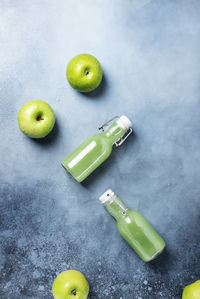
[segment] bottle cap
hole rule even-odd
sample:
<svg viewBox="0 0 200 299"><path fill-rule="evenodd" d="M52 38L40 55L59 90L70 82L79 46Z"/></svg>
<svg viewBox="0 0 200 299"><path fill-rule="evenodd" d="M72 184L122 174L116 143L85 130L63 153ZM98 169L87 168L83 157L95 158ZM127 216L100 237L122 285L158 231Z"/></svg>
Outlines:
<svg viewBox="0 0 200 299"><path fill-rule="evenodd" d="M125 130L128 130L132 125L131 121L124 115L122 115L117 121L120 127Z"/></svg>
<svg viewBox="0 0 200 299"><path fill-rule="evenodd" d="M110 189L109 189L99 197L99 199L103 204L107 201L112 197L114 196L114 192Z"/></svg>

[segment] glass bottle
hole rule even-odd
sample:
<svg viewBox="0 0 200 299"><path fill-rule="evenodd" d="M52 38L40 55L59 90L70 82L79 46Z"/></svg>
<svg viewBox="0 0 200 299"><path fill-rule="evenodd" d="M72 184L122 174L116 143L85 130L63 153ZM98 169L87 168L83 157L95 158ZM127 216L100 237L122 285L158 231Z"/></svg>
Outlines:
<svg viewBox="0 0 200 299"><path fill-rule="evenodd" d="M121 145L124 141L130 134L132 132L130 120L125 116L121 116L120 118L118 117L113 118L111 121L117 118L104 132L104 126L108 124L110 121L104 125L100 128L103 132L91 136L87 139L69 155L62 161L62 165L74 178L77 182L81 182L85 179L100 165L110 156L114 144L117 146Z"/></svg>
<svg viewBox="0 0 200 299"><path fill-rule="evenodd" d="M119 231L122 236L135 251L143 261L148 262L154 259L164 250L165 246L165 242L146 219L139 213L133 210L128 209L120 199L119 197L115 195L113 191L109 189L102 195L101 195L99 199L104 205L110 214L114 217L117 222L117 226Z"/></svg>

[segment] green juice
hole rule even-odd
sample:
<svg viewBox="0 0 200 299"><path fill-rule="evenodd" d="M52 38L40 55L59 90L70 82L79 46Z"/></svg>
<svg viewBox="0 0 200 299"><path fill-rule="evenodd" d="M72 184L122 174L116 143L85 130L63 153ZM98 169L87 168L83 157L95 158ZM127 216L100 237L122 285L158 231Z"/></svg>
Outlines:
<svg viewBox="0 0 200 299"><path fill-rule="evenodd" d="M101 202L103 203L110 214L115 218L117 222L117 226L119 231L122 236L135 251L138 255L143 261L148 262L155 258L164 250L165 246L165 242L146 219L139 213L135 211L128 209L120 199L109 188L100 198Z"/></svg>
<svg viewBox="0 0 200 299"><path fill-rule="evenodd" d="M105 130L103 133L96 134L91 136L87 139L79 146L69 155L63 160L62 165L74 178L76 181L81 182L85 179L100 165L109 157L112 151L112 147L116 142L121 140L122 137L126 134L130 127L131 123L126 116L122 116Z"/></svg>

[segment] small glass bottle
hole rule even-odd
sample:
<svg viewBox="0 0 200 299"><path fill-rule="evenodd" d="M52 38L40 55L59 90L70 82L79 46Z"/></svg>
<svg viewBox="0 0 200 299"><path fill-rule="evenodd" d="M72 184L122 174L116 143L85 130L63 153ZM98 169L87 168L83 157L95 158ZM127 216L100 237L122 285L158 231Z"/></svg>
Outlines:
<svg viewBox="0 0 200 299"><path fill-rule="evenodd" d="M91 136L87 139L69 155L62 161L62 165L74 178L77 182L81 182L85 179L100 165L110 156L114 144L117 146L121 145L124 141L130 134L132 132L130 120L125 116L115 117L111 121L117 118L104 132L104 126L108 124L110 121L105 124L100 128L103 132Z"/></svg>
<svg viewBox="0 0 200 299"><path fill-rule="evenodd" d="M113 191L109 189L102 195L101 195L99 199L104 205L110 214L115 218L117 222L117 226L119 231L122 236L135 251L143 261L148 262L154 259L164 250L165 246L165 242L146 219L139 213L133 210L128 209L120 199L119 197L115 195Z"/></svg>

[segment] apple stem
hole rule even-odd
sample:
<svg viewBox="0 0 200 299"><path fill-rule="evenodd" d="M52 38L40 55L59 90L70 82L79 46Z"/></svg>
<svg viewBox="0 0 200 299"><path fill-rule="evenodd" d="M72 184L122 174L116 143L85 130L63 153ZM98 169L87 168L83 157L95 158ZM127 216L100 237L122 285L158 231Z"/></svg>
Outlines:
<svg viewBox="0 0 200 299"><path fill-rule="evenodd" d="M88 75L89 73L89 71L87 69L85 72L85 75Z"/></svg>
<svg viewBox="0 0 200 299"><path fill-rule="evenodd" d="M74 288L71 293L75 296L76 296L76 290Z"/></svg>
<svg viewBox="0 0 200 299"><path fill-rule="evenodd" d="M38 116L37 119L37 121L44 120L41 116Z"/></svg>

